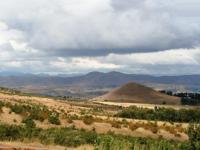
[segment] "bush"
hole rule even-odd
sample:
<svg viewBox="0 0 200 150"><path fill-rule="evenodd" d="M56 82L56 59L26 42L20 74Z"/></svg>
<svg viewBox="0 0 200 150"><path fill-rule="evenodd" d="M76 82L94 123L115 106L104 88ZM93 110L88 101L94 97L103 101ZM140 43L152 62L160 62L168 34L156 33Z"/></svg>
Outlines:
<svg viewBox="0 0 200 150"><path fill-rule="evenodd" d="M134 131L140 127L137 123L133 124L135 123L129 123L129 128L133 131Z"/></svg>
<svg viewBox="0 0 200 150"><path fill-rule="evenodd" d="M91 116L84 116L83 118L83 122L87 125L91 125L94 121L94 118Z"/></svg>
<svg viewBox="0 0 200 150"><path fill-rule="evenodd" d="M189 140L193 142L200 142L200 125L198 124L190 124L188 130L188 132Z"/></svg>
<svg viewBox="0 0 200 150"><path fill-rule="evenodd" d="M61 124L59 119L59 115L57 114L51 114L49 117L49 121L51 124L60 125Z"/></svg>
<svg viewBox="0 0 200 150"><path fill-rule="evenodd" d="M26 127L29 128L35 128L36 126L36 125L32 118L30 117L25 118L22 122L25 123Z"/></svg>
<svg viewBox="0 0 200 150"><path fill-rule="evenodd" d="M0 140L10 140L8 141L13 140L17 140L20 136L21 138L22 132L21 133L22 129L22 128L15 125L9 125L11 126L5 125L0 125Z"/></svg>
<svg viewBox="0 0 200 150"><path fill-rule="evenodd" d="M16 113L17 114L21 114L21 113L26 111L26 106L25 105L21 105L15 104L16 105L11 105L11 107L10 107L12 112Z"/></svg>
<svg viewBox="0 0 200 150"><path fill-rule="evenodd" d="M67 117L67 122L71 124L72 122L73 124L73 120L69 117L68 119Z"/></svg>
<svg viewBox="0 0 200 150"><path fill-rule="evenodd" d="M4 104L1 100L0 102L0 113L4 112L2 110L2 109L5 105Z"/></svg>
<svg viewBox="0 0 200 150"><path fill-rule="evenodd" d="M113 121L110 122L112 127L117 128L121 128L121 123L118 121L113 120Z"/></svg>

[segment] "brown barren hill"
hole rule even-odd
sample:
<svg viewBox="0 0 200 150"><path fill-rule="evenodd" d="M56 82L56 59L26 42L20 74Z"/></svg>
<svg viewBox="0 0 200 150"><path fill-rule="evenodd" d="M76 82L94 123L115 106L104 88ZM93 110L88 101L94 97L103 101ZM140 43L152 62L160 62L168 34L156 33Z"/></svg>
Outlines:
<svg viewBox="0 0 200 150"><path fill-rule="evenodd" d="M167 95L156 91L153 89L149 87L144 86L139 84L133 83L129 83L124 85L119 88L113 90L102 96L95 98L95 100L106 101L128 103L139 103L158 104L164 104L162 103L169 104L180 104L180 98L172 96Z"/></svg>

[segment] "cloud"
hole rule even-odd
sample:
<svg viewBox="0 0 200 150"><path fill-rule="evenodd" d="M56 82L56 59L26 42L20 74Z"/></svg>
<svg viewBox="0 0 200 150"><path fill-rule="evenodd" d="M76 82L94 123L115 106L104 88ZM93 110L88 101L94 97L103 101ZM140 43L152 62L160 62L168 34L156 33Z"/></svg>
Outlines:
<svg viewBox="0 0 200 150"><path fill-rule="evenodd" d="M117 64L121 66L123 67L119 68L119 70L123 72L129 73L142 74L153 74L157 75L160 74L167 75L172 74L170 75L177 74L200 74L200 72L198 68L200 67L200 48L195 48L191 49L174 49L156 52L142 53L122 54L124 55L116 54L110 54L105 57L98 57L97 59L100 61L107 63Z"/></svg>
<svg viewBox="0 0 200 150"><path fill-rule="evenodd" d="M106 57L104 57L103 56L102 61L113 62L121 64L126 64L131 65L135 64L158 65L166 65L164 64L173 65L180 65L178 64L187 65L200 65L200 50L199 48L196 48L192 49L174 49L163 51L156 52L142 53L122 54L124 55L114 54L110 54Z"/></svg>
<svg viewBox="0 0 200 150"><path fill-rule="evenodd" d="M169 1L151 0L127 0L125 1L119 0L32 0L7 0L0 3L0 60L1 70L15 70L29 72L84 72L96 70L104 71L115 70L134 73L165 73L165 68L174 73L187 73L179 68L185 68L193 73L198 72L195 67L199 67L200 27L199 6L200 2L197 0L174 0L173 3Z"/></svg>
<svg viewBox="0 0 200 150"><path fill-rule="evenodd" d="M67 56L88 55L92 52L92 55L106 55L111 51L114 53L122 53L153 51L163 50L175 48L190 48L199 44L199 38L200 30L198 22L188 22L187 18L176 16L174 12L178 12L181 13L180 8L184 8L186 12L194 12L193 7L184 5L187 1L174 7L169 1L161 2L157 0L143 0L139 1L133 0L127 0L126 2L118 0L73 0L61 0L57 1L53 0L17 0L2 1L0 6L1 12L0 18L6 22L10 28L24 32L26 37L25 42L33 48L43 50L52 55L59 55L63 54ZM180 0L175 0L175 2L180 3ZM197 1L193 0L192 4Z"/></svg>
<svg viewBox="0 0 200 150"><path fill-rule="evenodd" d="M31 56L33 59L34 55L37 57L38 57L39 51L40 51L40 55L42 51L38 50L37 50L33 48L28 46L28 43L25 43L25 36L23 32L19 30L14 29L10 29L5 22L0 22L0 57L0 61L9 61L12 59L27 59Z"/></svg>
<svg viewBox="0 0 200 150"><path fill-rule="evenodd" d="M48 59L42 60L35 60L17 61L13 60L8 63L1 64L1 68L6 68L9 70L15 70L22 71L26 70L28 72L40 73L43 72L52 74L53 73L84 73L92 71L102 71L106 72L115 70L127 73L142 74L167 75L172 74L170 75L179 74L200 74L200 70L198 69L200 66L200 48L195 48L193 49L173 49L164 51L144 53L120 54L108 54L107 56L91 57L52 57Z"/></svg>
<svg viewBox="0 0 200 150"><path fill-rule="evenodd" d="M62 58L59 58L55 61L50 61L49 64L50 66L58 69L63 72L73 72L88 71L92 71L100 69L106 71L106 70L109 71L113 69L117 69L121 67L120 66L115 64L109 63L107 63L101 62L93 58L73 58L70 60Z"/></svg>

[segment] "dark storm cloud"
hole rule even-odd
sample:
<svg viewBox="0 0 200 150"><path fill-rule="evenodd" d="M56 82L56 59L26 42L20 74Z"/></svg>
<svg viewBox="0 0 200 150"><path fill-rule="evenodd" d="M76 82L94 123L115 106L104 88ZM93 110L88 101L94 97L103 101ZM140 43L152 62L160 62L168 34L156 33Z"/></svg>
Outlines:
<svg viewBox="0 0 200 150"><path fill-rule="evenodd" d="M133 51L138 53L146 51L156 51L165 50L163 49L156 49L153 47L135 47L134 50L131 46L131 48L107 48L103 47L100 49L66 49L68 50L64 49L53 50L48 52L48 56L53 56L57 57L61 56L66 57L78 57L83 56L83 57L87 56L90 57L105 56L111 53L124 54L128 54L133 52Z"/></svg>
<svg viewBox="0 0 200 150"><path fill-rule="evenodd" d="M67 1L62 0L58 2L54 0L49 1L45 0L39 1L33 1L25 2L24 0L20 0L18 4L12 6L12 4L16 2L10 0L3 2L2 14L0 16L8 25L10 27L24 32L25 40L29 46L42 51L46 51L46 54L65 54L65 56L94 56L105 55L111 52L116 53L146 52L178 48L191 48L199 44L199 40L200 30L196 22L187 22L187 19L174 15L173 11L180 11L181 6L187 8L183 1L179 6L174 6L169 1L161 2L157 0L154 1L150 0L128 0L124 1L118 0L106 0L102 1L98 0L93 1L89 0L83 1L77 0L73 2L69 0ZM195 12L190 5L188 12ZM180 2L180 0L175 0L174 2Z"/></svg>

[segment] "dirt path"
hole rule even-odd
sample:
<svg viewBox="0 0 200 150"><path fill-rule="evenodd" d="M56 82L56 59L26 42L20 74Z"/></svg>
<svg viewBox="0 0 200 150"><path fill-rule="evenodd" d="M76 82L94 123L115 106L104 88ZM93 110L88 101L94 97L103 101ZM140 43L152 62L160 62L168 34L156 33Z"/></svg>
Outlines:
<svg viewBox="0 0 200 150"><path fill-rule="evenodd" d="M67 150L65 149L70 150L92 150L94 149L92 145L83 145L79 147L75 148L67 147L52 145L43 145L39 143L28 143L18 142L14 142L2 141L4 142L0 142L0 150Z"/></svg>

